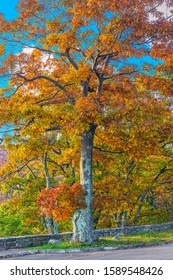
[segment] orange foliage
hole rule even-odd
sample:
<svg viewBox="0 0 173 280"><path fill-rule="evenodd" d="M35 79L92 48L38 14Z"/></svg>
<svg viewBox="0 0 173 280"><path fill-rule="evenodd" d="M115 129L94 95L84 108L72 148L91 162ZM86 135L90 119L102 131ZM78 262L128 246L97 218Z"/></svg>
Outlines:
<svg viewBox="0 0 173 280"><path fill-rule="evenodd" d="M10 150L11 164L6 165L6 173L13 172L15 164L19 168L31 159L40 158L46 153L51 153L49 164L53 162L65 173L64 166L76 167L79 163L80 143L82 133L86 134L91 127L95 127L95 137L93 146L99 150L108 151L108 155L118 152L127 154L125 161L138 163L150 155L161 155L163 151L163 146L173 138L172 111L172 79L163 76L172 70L172 18L166 19L162 12L157 13L157 5L162 4L164 0L123 0L119 1L105 0L49 1L37 0L20 0L18 4L19 14L15 20L7 21L0 14L0 30L5 46L12 44L8 49L13 51L14 42L19 49L18 53L8 53L4 45L0 45L1 64L0 73L10 75L8 87L2 91L0 102L1 126L11 123L15 130L14 136L6 137L6 147ZM77 207L83 207L83 189L78 185L69 186L63 183L56 188L42 191L38 200L42 211L54 216L57 220L70 218ZM108 206L115 204L114 195L126 206L126 202L121 195L121 190L129 194L131 185L119 180L117 175L114 186L113 176L105 177L102 183L96 181L96 186L99 194L95 201L100 208L104 206L100 198L105 185L109 190L109 194L105 194ZM151 64L139 65L133 63L133 57L140 58L147 55L164 60L165 64L158 66L156 70ZM97 156L105 171L109 169L109 155L104 162L102 157ZM172 0L165 2L172 7ZM92 188L91 175L89 187ZM157 91L159 98L154 97ZM155 20L151 20L151 16L155 16ZM117 185L119 193L115 191ZM121 165L119 169L121 174Z"/></svg>
<svg viewBox="0 0 173 280"><path fill-rule="evenodd" d="M50 189L44 189L41 191L39 196L37 200L39 206L42 214L48 216L53 216L55 221L62 220L62 221L67 220L72 217L76 209L85 207L84 198L84 191L81 185L77 183L76 183L71 186L66 185L68 184L63 183L58 186L54 188Z"/></svg>

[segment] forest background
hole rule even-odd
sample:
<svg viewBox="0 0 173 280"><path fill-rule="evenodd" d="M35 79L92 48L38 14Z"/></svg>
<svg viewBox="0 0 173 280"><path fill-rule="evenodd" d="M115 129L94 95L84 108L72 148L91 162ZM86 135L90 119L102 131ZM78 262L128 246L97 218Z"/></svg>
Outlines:
<svg viewBox="0 0 173 280"><path fill-rule="evenodd" d="M73 230L73 240L92 243L93 237L93 229L166 222L173 220L173 201L172 172L173 168L172 147L172 119L173 63L172 40L173 36L172 13L173 1L148 1L122 1L118 4L111 1L67 1L22 0L17 2L17 12L8 17L0 16L0 68L1 80L0 103L0 119L2 139L1 150L2 158L6 157L6 163L3 162L0 172L1 181L0 236L21 235Z"/></svg>

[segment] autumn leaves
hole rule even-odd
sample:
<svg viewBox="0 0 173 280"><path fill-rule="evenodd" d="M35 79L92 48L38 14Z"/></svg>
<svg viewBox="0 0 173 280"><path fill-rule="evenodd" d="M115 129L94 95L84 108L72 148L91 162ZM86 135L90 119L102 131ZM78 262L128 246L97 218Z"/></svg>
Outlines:
<svg viewBox="0 0 173 280"><path fill-rule="evenodd" d="M50 188L42 191L38 200L42 210L47 207L47 211L58 219L65 219L73 216L75 209L81 207L80 220L84 225L74 225L77 241L91 241L92 237L88 232L93 230L92 213L94 209L95 226L104 224L105 219L109 220L108 225L112 225L119 213L124 213L126 219L130 223L136 222L143 209L139 206L152 199L147 198L150 193L156 205L160 205L155 197L158 190L152 189L153 179L159 172L157 165L163 168L161 162L169 166L172 155L170 149L166 147L166 143L171 141L172 137L172 77L172 40L169 33L172 23L172 18L166 19L163 14L156 12L157 6L154 1L147 0L143 1L87 1L32 1L33 9L32 14L29 1L19 1L18 7L19 15L13 22L7 22L1 16L1 36L2 44L0 50L2 54L1 75L8 74L9 79L8 88L3 88L0 102L1 118L1 126L10 122L13 126L12 135L5 137L5 147L8 151L9 162L1 169L1 178L12 176L28 163L30 171L35 179L40 174L44 175L44 169L41 164L43 157L47 155L47 165L51 179ZM155 68L149 62L140 67L133 62L133 58L137 59L147 55L162 59L161 65ZM146 170L151 158L152 165L151 179ZM10 44L18 46L17 53L13 51L9 55ZM155 11L156 21L150 21L150 14ZM165 182L171 181L170 167L166 169L169 175ZM91 131L93 132L91 141L87 142ZM89 225L86 213L91 216ZM28 52L23 52L23 47L27 47ZM6 52L2 43L6 41ZM76 211L75 221L79 220ZM85 147L82 141L88 143ZM86 231L86 225L90 230Z"/></svg>

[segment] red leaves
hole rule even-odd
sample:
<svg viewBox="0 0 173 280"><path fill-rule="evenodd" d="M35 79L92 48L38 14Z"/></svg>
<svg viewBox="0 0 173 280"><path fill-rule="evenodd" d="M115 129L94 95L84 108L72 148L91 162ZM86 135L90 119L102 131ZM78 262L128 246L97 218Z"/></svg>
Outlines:
<svg viewBox="0 0 173 280"><path fill-rule="evenodd" d="M71 186L66 185L68 184L63 183L53 189L43 189L40 194L37 200L37 202L40 208L42 214L46 216L53 216L55 221L62 220L67 220L73 216L74 212L77 208L83 208L85 207L84 198L84 191L81 185L77 183L76 183Z"/></svg>

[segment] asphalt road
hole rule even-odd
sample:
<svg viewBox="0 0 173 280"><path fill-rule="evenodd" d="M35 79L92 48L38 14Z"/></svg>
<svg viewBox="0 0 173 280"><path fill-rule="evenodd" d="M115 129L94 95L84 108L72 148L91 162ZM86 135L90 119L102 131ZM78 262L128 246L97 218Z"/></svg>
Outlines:
<svg viewBox="0 0 173 280"><path fill-rule="evenodd" d="M69 253L43 254L39 254L10 258L10 260L173 260L173 244L168 244L164 245L145 248L128 249L111 251L87 252L88 253Z"/></svg>

